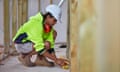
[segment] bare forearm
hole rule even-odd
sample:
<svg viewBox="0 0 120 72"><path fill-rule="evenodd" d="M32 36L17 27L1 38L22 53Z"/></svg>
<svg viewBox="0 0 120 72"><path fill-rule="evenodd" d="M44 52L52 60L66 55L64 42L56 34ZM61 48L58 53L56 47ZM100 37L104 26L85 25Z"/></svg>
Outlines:
<svg viewBox="0 0 120 72"><path fill-rule="evenodd" d="M56 58L57 58L54 51L53 53L52 51L51 55L55 57Z"/></svg>
<svg viewBox="0 0 120 72"><path fill-rule="evenodd" d="M52 60L56 61L57 60L56 56L54 56L48 52L46 51L47 52L43 53L43 56L47 57Z"/></svg>

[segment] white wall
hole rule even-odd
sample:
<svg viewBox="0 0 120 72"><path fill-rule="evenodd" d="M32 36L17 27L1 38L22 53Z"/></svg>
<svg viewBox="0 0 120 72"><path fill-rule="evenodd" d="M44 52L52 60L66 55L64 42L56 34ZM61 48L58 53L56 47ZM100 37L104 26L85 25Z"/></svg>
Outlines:
<svg viewBox="0 0 120 72"><path fill-rule="evenodd" d="M38 0L33 0L35 1L31 0L28 0L28 18L31 16L35 15L38 11Z"/></svg>
<svg viewBox="0 0 120 72"><path fill-rule="evenodd" d="M3 0L0 0L0 45L3 45L3 38L4 40L3 35Z"/></svg>
<svg viewBox="0 0 120 72"><path fill-rule="evenodd" d="M68 17L67 19L68 14L67 10L68 12L68 0L65 0L65 1L61 7L62 11L62 15L61 19L62 23L59 23L55 25L55 28L58 33L58 38L57 36L56 42L66 42L67 38L67 29L68 21L67 23L68 19L67 21ZM53 4L58 4L60 0L53 0Z"/></svg>
<svg viewBox="0 0 120 72"><path fill-rule="evenodd" d="M41 6L40 8L42 9L39 11L45 13L45 8L50 4L50 0L45 1L47 0L41 0L41 4L40 2Z"/></svg>

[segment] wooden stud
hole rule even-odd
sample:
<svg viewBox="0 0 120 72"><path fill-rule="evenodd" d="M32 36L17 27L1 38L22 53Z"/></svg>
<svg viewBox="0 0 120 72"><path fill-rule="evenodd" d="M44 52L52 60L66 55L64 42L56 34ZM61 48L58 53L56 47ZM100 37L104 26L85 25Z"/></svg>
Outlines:
<svg viewBox="0 0 120 72"><path fill-rule="evenodd" d="M23 0L22 5L22 24L27 21L28 13L28 0Z"/></svg>
<svg viewBox="0 0 120 72"><path fill-rule="evenodd" d="M21 26L23 18L22 20L22 4L23 0L18 0L18 28Z"/></svg>
<svg viewBox="0 0 120 72"><path fill-rule="evenodd" d="M81 72L79 71L79 67L78 64L79 66L78 55L78 34L75 33L79 33L78 30L78 7L79 9L77 0L71 0L69 1L70 5L69 10L70 8L70 15L69 13L70 17L70 39L69 37L70 41L70 54L71 52L70 56L71 55L70 59L71 63L71 72Z"/></svg>
<svg viewBox="0 0 120 72"><path fill-rule="evenodd" d="M70 40L71 38L70 42L70 46L71 50L70 48L71 56L71 72L96 72L94 71L95 69L95 56L94 52L96 44L96 40L95 37L96 37L94 33L97 33L94 31L96 31L95 29L96 25L96 21L94 20L96 16L95 10L93 6L94 6L93 4L93 0L70 0ZM84 28L84 32L83 30ZM82 29L82 33L81 31Z"/></svg>
<svg viewBox="0 0 120 72"><path fill-rule="evenodd" d="M50 4L53 4L53 0L50 0Z"/></svg>
<svg viewBox="0 0 120 72"><path fill-rule="evenodd" d="M12 39L15 35L17 30L17 0L13 0L12 7L12 12L13 10L12 15ZM13 44L12 43L12 47L15 52L15 48Z"/></svg>
<svg viewBox="0 0 120 72"><path fill-rule="evenodd" d="M66 55L69 60L70 58L70 7L69 0L67 1L68 3L68 7L67 11L68 13L67 18L68 16L67 23L68 23L67 26L67 48Z"/></svg>
<svg viewBox="0 0 120 72"><path fill-rule="evenodd" d="M10 32L9 23L9 0L4 0L4 45L5 49L4 52L5 54L9 54L9 50L10 40L10 34L9 30Z"/></svg>
<svg viewBox="0 0 120 72"><path fill-rule="evenodd" d="M40 9L41 5L40 7L41 0L38 0L38 12L40 12Z"/></svg>

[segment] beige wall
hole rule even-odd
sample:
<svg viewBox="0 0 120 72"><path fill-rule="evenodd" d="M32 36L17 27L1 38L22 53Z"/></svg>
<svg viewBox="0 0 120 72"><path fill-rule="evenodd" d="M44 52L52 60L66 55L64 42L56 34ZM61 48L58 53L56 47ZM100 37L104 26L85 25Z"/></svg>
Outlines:
<svg viewBox="0 0 120 72"><path fill-rule="evenodd" d="M101 5L101 8L97 9L98 11L97 10L98 14L98 33L100 33L98 37L100 43L99 46L101 47L97 47L97 51L95 51L99 53L97 53L98 55L98 56L96 55L97 58L100 57L99 59L101 59L96 63L100 63L98 65L98 67L99 65L98 70L100 69L100 72L120 72L120 7L119 9L120 5L120 0L103 0L99 1L99 2L97 6L100 7Z"/></svg>

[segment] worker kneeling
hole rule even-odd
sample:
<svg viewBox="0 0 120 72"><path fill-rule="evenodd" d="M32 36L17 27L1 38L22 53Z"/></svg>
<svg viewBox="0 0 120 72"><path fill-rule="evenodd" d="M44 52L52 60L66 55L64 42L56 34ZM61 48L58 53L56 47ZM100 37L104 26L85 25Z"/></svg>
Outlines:
<svg viewBox="0 0 120 72"><path fill-rule="evenodd" d="M64 61L64 59L60 59L56 57L55 53L54 48L55 39L57 35L57 33L53 28L53 27L60 18L61 16L61 11L60 7L59 7L56 5L49 5L46 9L46 13L44 14L39 13L34 16L30 17L29 21L23 24L18 31L13 39L13 40L15 44L16 49L20 54L18 58L21 63L26 66L33 66L37 65L44 66L54 66L54 63L53 62L49 62L46 58L46 57L52 60L57 64L61 66L65 65L64 64L65 59ZM33 54L37 54L37 58L35 62L36 63L32 63L30 59L32 55L35 55Z"/></svg>

